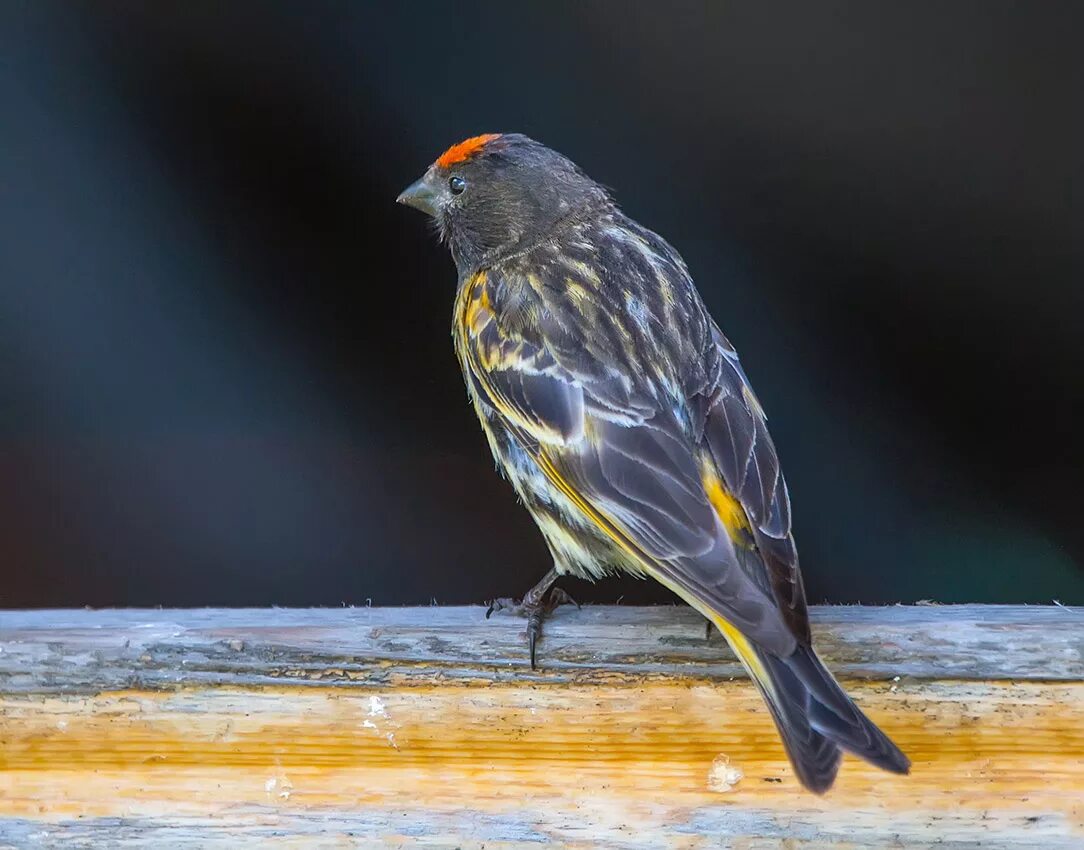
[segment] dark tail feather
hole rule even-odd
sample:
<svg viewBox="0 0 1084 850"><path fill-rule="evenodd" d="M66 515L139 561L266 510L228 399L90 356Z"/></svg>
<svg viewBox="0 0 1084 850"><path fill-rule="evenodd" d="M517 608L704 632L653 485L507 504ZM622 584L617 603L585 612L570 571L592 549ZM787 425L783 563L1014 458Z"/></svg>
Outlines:
<svg viewBox="0 0 1084 850"><path fill-rule="evenodd" d="M810 647L801 647L784 659L758 648L754 650L769 682L757 682L771 710L791 762L802 785L817 793L823 793L831 787L839 767L841 748L889 772L907 774L911 763L899 749L851 700Z"/></svg>

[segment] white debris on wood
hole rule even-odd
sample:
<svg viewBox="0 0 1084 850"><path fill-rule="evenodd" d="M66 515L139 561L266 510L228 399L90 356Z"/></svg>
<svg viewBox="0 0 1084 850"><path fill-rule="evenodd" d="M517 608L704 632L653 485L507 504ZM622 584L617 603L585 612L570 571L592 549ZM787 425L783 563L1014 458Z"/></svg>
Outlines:
<svg viewBox="0 0 1084 850"><path fill-rule="evenodd" d="M731 764L729 756L721 754L714 759L708 775L708 789L713 792L724 793L732 792L744 777L744 772L741 767Z"/></svg>

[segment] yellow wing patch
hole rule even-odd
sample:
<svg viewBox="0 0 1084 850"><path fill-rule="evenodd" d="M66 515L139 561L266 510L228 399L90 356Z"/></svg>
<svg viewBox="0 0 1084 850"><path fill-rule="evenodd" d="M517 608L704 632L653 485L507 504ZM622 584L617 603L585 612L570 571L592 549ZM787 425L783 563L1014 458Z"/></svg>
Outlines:
<svg viewBox="0 0 1084 850"><path fill-rule="evenodd" d="M748 545L751 538L752 529L744 509L739 500L728 491L710 460L705 460L702 466L702 481L706 495L725 529L733 542Z"/></svg>

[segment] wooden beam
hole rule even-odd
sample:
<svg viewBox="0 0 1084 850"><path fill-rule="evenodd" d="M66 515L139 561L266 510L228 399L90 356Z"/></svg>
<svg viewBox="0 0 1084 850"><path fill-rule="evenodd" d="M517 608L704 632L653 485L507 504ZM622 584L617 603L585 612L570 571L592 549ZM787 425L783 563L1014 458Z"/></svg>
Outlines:
<svg viewBox="0 0 1084 850"><path fill-rule="evenodd" d="M891 777L848 757L836 788L821 799L803 792L794 780L762 703L719 637L705 643L702 620L687 609L599 607L558 610L540 647L543 668L532 673L526 665L522 621L502 615L486 623L479 608L0 612L0 846L321 846L491 848L550 845L583 848L891 847L914 845L1076 848L1084 845L1084 612L1054 607L819 608L813 613L818 647L855 697L915 761L911 777Z"/></svg>

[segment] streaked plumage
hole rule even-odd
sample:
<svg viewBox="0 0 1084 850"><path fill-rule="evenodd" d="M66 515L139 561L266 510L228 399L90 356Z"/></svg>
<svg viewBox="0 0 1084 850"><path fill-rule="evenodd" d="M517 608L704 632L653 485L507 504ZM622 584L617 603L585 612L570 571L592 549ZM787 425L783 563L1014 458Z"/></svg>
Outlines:
<svg viewBox="0 0 1084 850"><path fill-rule="evenodd" d="M786 486L763 413L734 350L706 311L682 259L665 240L625 216L605 192L567 159L521 135L488 135L453 146L410 191L423 194L452 250L460 275L451 331L468 390L494 456L546 538L557 570L592 580L615 570L651 577L673 590L719 627L765 696L801 782L816 792L828 789L835 777L842 747L888 770L907 772L908 760L853 704L813 653Z"/></svg>

